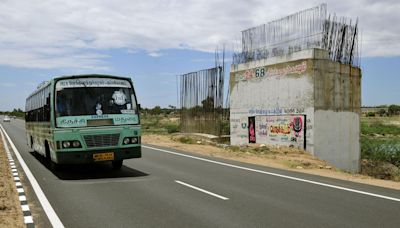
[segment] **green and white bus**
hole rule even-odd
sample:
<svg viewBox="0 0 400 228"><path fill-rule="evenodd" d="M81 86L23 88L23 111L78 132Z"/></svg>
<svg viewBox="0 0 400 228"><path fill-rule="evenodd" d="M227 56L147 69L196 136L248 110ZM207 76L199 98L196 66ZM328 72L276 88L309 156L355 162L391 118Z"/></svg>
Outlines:
<svg viewBox="0 0 400 228"><path fill-rule="evenodd" d="M58 77L53 79L38 86L38 89L29 96L26 101L26 124L27 142L32 149L46 157L49 161L52 168L56 168L58 164L78 164L111 161L114 169L120 169L124 159L141 158L141 134L139 110L133 84L130 78L105 75L77 75Z"/></svg>

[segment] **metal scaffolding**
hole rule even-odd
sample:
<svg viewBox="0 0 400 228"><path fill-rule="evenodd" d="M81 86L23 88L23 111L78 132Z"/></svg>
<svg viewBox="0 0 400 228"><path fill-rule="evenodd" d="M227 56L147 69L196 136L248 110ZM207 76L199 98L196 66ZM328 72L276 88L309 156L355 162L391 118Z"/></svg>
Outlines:
<svg viewBox="0 0 400 228"><path fill-rule="evenodd" d="M322 4L316 7L304 10L277 20L255 27L242 31L241 50L233 52L233 64L237 64L284 55L303 50L314 48L318 48L327 50L331 59L346 64L359 66L358 29L358 19L354 24L344 17L338 18L334 15L327 16L327 4Z"/></svg>
<svg viewBox="0 0 400 228"><path fill-rule="evenodd" d="M206 69L181 75L179 78L180 89L180 106L181 114L180 112L181 119L180 124L181 132L188 132L205 133L217 135L222 135L222 123L226 111L223 104L224 98L224 60L221 65L218 59L218 55L216 52L216 65L214 68Z"/></svg>

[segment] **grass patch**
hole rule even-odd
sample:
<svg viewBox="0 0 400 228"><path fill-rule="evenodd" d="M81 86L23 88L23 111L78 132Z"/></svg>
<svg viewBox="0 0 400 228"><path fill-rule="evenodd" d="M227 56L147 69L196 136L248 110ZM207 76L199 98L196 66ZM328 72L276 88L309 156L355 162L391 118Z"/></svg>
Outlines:
<svg viewBox="0 0 400 228"><path fill-rule="evenodd" d="M195 140L193 138L185 136L186 137L181 137L177 140L179 140L179 142L186 144L194 144L195 142Z"/></svg>
<svg viewBox="0 0 400 228"><path fill-rule="evenodd" d="M269 148L265 146L263 147L258 147L254 148L255 153L256 152L260 152L258 153L265 152L263 153L267 152L270 152L270 148Z"/></svg>
<svg viewBox="0 0 400 228"><path fill-rule="evenodd" d="M400 168L400 139L379 139L367 137L361 137L361 155L362 159L367 159L376 162L387 162L396 166Z"/></svg>
<svg viewBox="0 0 400 228"><path fill-rule="evenodd" d="M280 162L282 163L282 164L288 167L293 169L299 166L301 166L301 163L299 161L285 160Z"/></svg>
<svg viewBox="0 0 400 228"><path fill-rule="evenodd" d="M400 181L400 168L390 163L382 161L370 160L363 159L361 165L361 173L367 175L371 176L376 178L389 180Z"/></svg>
<svg viewBox="0 0 400 228"><path fill-rule="evenodd" d="M230 146L229 149L233 152L238 152L242 149L238 146Z"/></svg>
<svg viewBox="0 0 400 228"><path fill-rule="evenodd" d="M169 120L172 119L164 116L165 115L153 115L148 114L144 115L141 115L141 121L142 129L144 134L169 134L179 132L179 123L176 121Z"/></svg>
<svg viewBox="0 0 400 228"><path fill-rule="evenodd" d="M375 134L384 135L389 135L400 136L400 127L394 125L384 124L384 122L376 119L376 120L369 121L363 120L361 122L361 133L365 135L371 135Z"/></svg>
<svg viewBox="0 0 400 228"><path fill-rule="evenodd" d="M385 179L397 181L400 181L400 126L391 123L395 123L400 119L383 117L381 118L361 118L361 131L362 135L360 139L361 153L361 173L381 179Z"/></svg>
<svg viewBox="0 0 400 228"><path fill-rule="evenodd" d="M165 126L166 129L168 134L179 132L180 128L179 130L179 125L177 124L169 124Z"/></svg>

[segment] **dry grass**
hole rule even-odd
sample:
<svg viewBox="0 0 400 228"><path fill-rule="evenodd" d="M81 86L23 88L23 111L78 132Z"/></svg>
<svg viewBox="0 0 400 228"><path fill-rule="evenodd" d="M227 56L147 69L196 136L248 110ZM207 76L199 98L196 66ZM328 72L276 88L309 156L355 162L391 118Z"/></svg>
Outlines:
<svg viewBox="0 0 400 228"><path fill-rule="evenodd" d="M23 216L18 198L18 194L11 174L9 165L7 157L4 149L2 140L0 140L0 227L25 227L23 220Z"/></svg>

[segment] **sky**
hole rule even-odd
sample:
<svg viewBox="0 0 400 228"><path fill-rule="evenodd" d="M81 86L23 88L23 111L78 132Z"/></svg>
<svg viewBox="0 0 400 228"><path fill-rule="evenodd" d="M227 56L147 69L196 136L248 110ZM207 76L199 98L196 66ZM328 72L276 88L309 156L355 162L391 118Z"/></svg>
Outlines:
<svg viewBox="0 0 400 228"><path fill-rule="evenodd" d="M234 45L240 39L241 31L326 2L328 6L328 12L354 19L358 18L361 32L362 105L367 106L386 104L400 104L400 77L397 68L400 64L400 27L395 24L400 22L400 1L396 0L377 1L373 0L330 0L324 1L308 0L300 1L240 0L233 1L227 0L149 0L145 1L119 0L110 1L78 0L61 1L45 0L0 0L0 110L11 110L15 108L24 108L25 98L35 89L38 84L55 76L94 73L127 76L133 79L139 101L143 107L177 105L176 79L178 75L214 66L214 50L225 45L227 51L226 60L228 70Z"/></svg>

